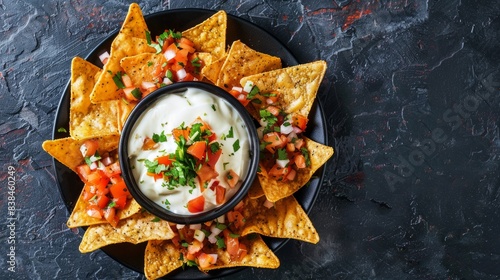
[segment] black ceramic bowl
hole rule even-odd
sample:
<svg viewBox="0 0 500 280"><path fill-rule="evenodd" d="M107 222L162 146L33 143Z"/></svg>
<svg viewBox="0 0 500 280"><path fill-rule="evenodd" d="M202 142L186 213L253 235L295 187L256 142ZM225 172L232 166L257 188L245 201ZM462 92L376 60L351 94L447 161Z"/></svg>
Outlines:
<svg viewBox="0 0 500 280"><path fill-rule="evenodd" d="M122 176L125 181L129 191L138 203L146 210L158 217L164 220L180 224L194 224L201 223L215 219L229 211L241 201L246 194L255 179L259 160L259 142L254 121L242 104L235 98L222 89L211 84L200 82L181 82L166 86L161 88L148 95L137 104L130 114L123 128L120 140L119 149L119 159L122 170ZM180 93L185 91L189 88L193 88L205 91L217 98L223 99L241 116L246 128L245 130L249 141L249 160L248 169L244 178L241 178L241 185L235 194L231 197L226 199L225 203L217 207L207 211L195 214L177 214L159 205L144 194L138 185L132 171L132 166L129 160L129 146L130 136L136 123L147 109L163 96L174 93Z"/></svg>

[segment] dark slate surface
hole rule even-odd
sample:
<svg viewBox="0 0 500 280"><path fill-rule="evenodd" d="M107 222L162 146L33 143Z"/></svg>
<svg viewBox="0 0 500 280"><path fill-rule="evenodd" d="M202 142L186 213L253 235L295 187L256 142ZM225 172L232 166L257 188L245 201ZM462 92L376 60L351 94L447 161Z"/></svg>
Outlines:
<svg viewBox="0 0 500 280"><path fill-rule="evenodd" d="M329 1L296 0L286 1L164 1L140 2L145 14L163 10L188 7L220 9L249 20L263 27L288 46L301 63L324 58L329 67L319 93L319 99L325 109L329 141L337 152L326 168L326 177L319 196L310 216L321 236L320 244L314 245L292 241L276 254L282 259L278 270L246 269L230 278L239 279L493 279L500 277L500 206L500 140L499 135L500 87L500 7L497 1L417 1L413 0ZM74 1L0 0L0 161L1 165L0 210L0 279L136 279L144 276L119 264L100 251L84 255L79 253L78 247L83 231L67 229L65 224L68 214L57 189L50 157L41 150L42 141L50 138L54 117L62 91L69 78L70 61L75 55L84 56L104 38L119 26L126 13L130 1ZM9 271L9 260L15 260L15 272ZM9 212L8 205L14 198L16 210ZM15 168L13 180L8 178L10 167ZM15 191L9 192L8 185L15 185Z"/></svg>

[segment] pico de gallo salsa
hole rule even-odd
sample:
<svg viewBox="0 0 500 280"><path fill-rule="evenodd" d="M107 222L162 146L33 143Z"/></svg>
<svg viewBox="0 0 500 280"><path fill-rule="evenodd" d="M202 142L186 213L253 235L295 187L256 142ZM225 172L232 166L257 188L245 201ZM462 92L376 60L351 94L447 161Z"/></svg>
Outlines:
<svg viewBox="0 0 500 280"><path fill-rule="evenodd" d="M119 220L117 211L124 209L131 198L130 194L121 175L121 170L117 152L115 151L100 155L98 151L98 141L90 139L81 144L80 150L86 162L76 167L76 172L84 183L84 188L82 194L83 200L87 202L86 212L88 216L108 221L112 226L116 227Z"/></svg>
<svg viewBox="0 0 500 280"><path fill-rule="evenodd" d="M293 181L296 177L298 170L311 166L310 156L304 140L302 134L306 129L308 121L307 117L297 113L288 114L283 109L279 107L279 97L280 93L278 91L266 92L261 92L257 86L252 82L248 81L243 88L239 87L233 87L229 93L239 100L245 106L253 106L257 111L260 118L259 121L260 126L257 130L260 141L260 148L261 154L259 168L259 173L265 176L268 176L279 181Z"/></svg>

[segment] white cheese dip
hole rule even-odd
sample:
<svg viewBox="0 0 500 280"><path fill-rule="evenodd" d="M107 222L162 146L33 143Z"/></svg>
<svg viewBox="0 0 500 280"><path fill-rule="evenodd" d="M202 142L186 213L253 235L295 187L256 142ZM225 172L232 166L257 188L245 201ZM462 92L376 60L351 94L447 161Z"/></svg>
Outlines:
<svg viewBox="0 0 500 280"><path fill-rule="evenodd" d="M201 192L197 178L196 181L196 188L189 186L178 186L174 188L167 188L163 179L157 179L147 174L147 168L145 164L145 160L153 161L160 156L174 153L178 146L172 134L172 130L181 126L189 126L199 117L212 128L222 149L222 153L214 168L219 174L216 178L211 180L208 186L216 180L226 189L225 196L227 201L239 189L241 181L233 189L227 185L225 178L230 169L236 172L241 180L245 178L249 165L249 142L245 124L243 120L235 109L224 100L206 91L195 88L188 88L185 92L163 95L141 114L131 131L128 147L129 158L133 172L134 178L142 192L151 200L174 213L188 215L193 214L187 210L187 202L202 195L205 197L205 206L203 212L220 206L216 204L215 191L208 188ZM153 134L159 135L163 132L166 137L166 141L157 143L157 147L152 150L143 150L143 144L146 138L152 138ZM233 137L227 137L231 132Z"/></svg>

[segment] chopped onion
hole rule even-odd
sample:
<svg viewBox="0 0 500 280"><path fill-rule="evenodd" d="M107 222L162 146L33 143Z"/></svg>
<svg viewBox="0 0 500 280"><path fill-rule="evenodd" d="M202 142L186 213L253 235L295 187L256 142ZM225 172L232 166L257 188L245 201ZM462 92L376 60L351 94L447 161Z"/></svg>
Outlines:
<svg viewBox="0 0 500 280"><path fill-rule="evenodd" d="M282 134L286 134L287 135L293 132L293 126L288 122L284 122L280 127L280 131Z"/></svg>
<svg viewBox="0 0 500 280"><path fill-rule="evenodd" d="M189 227L189 229L198 230L202 229L201 228L201 224L191 224Z"/></svg>
<svg viewBox="0 0 500 280"><path fill-rule="evenodd" d="M208 254L213 260L214 261L209 264L216 264L218 257L218 255L216 254Z"/></svg>
<svg viewBox="0 0 500 280"><path fill-rule="evenodd" d="M92 162L89 167L90 167L90 170L96 170L98 166L96 162Z"/></svg>
<svg viewBox="0 0 500 280"><path fill-rule="evenodd" d="M216 236L222 232L222 230L218 228L217 227L216 225L212 225L210 229L211 231L211 235L212 233L215 237Z"/></svg>
<svg viewBox="0 0 500 280"><path fill-rule="evenodd" d="M185 69L183 68L179 70L176 73L178 80L181 80L185 78L187 74Z"/></svg>
<svg viewBox="0 0 500 280"><path fill-rule="evenodd" d="M268 105L275 103L274 102L272 99L268 98L267 97L266 102Z"/></svg>
<svg viewBox="0 0 500 280"><path fill-rule="evenodd" d="M241 87L233 86L232 89L233 90L237 91L241 93L243 90L243 88Z"/></svg>
<svg viewBox="0 0 500 280"><path fill-rule="evenodd" d="M262 127L266 127L267 125L267 121L263 118L262 117L259 121L259 123Z"/></svg>
<svg viewBox="0 0 500 280"><path fill-rule="evenodd" d="M176 228L179 229L181 229L185 227L185 225L183 224L176 224Z"/></svg>
<svg viewBox="0 0 500 280"><path fill-rule="evenodd" d="M164 84L169 85L173 83L174 82L169 79L170 78L164 77L163 82Z"/></svg>
<svg viewBox="0 0 500 280"><path fill-rule="evenodd" d="M299 128L295 126L293 126L293 131L298 134L303 132L302 131L300 128Z"/></svg>
<svg viewBox="0 0 500 280"><path fill-rule="evenodd" d="M199 240L197 241L203 242L203 241L205 238L205 233L200 229L196 229L194 233L194 239Z"/></svg>
<svg viewBox="0 0 500 280"><path fill-rule="evenodd" d="M294 139L298 138L297 134L296 133L292 131L290 134L288 134L287 138L289 142L292 142L294 138L296 138Z"/></svg>
<svg viewBox="0 0 500 280"><path fill-rule="evenodd" d="M212 233L212 234L209 235L207 239L208 239L209 242L213 244L216 243L217 239L216 236L218 235L216 235Z"/></svg>
<svg viewBox="0 0 500 280"><path fill-rule="evenodd" d="M243 91L248 92L246 93L250 93L250 92L254 86L254 83L251 81L247 81L244 86Z"/></svg>
<svg viewBox="0 0 500 280"><path fill-rule="evenodd" d="M269 209L270 208L274 206L274 203L266 199L266 200L263 204L265 207Z"/></svg>
<svg viewBox="0 0 500 280"><path fill-rule="evenodd" d="M288 164L290 160L288 159L283 160L277 159L276 162L281 168L285 168Z"/></svg>
<svg viewBox="0 0 500 280"><path fill-rule="evenodd" d="M222 215L220 216L215 220L219 223L225 223L225 215Z"/></svg>
<svg viewBox="0 0 500 280"><path fill-rule="evenodd" d="M141 87L144 89L148 89L153 87L157 87L156 86L153 82L144 81L141 83Z"/></svg>
<svg viewBox="0 0 500 280"><path fill-rule="evenodd" d="M104 64L106 64L106 63L108 60L110 56L110 55L106 50L105 52L99 55L99 57L100 61Z"/></svg>
<svg viewBox="0 0 500 280"><path fill-rule="evenodd" d="M101 161L104 165L105 166L107 166L113 163L113 159L112 158L108 156L108 157L103 158Z"/></svg>
<svg viewBox="0 0 500 280"><path fill-rule="evenodd" d="M264 132L265 127L260 127L258 128L257 129L258 138L261 139L262 139L263 135L263 130Z"/></svg>
<svg viewBox="0 0 500 280"><path fill-rule="evenodd" d="M168 49L163 53L165 54L163 54L167 61L169 61L175 57L176 55L175 51L170 49Z"/></svg>

